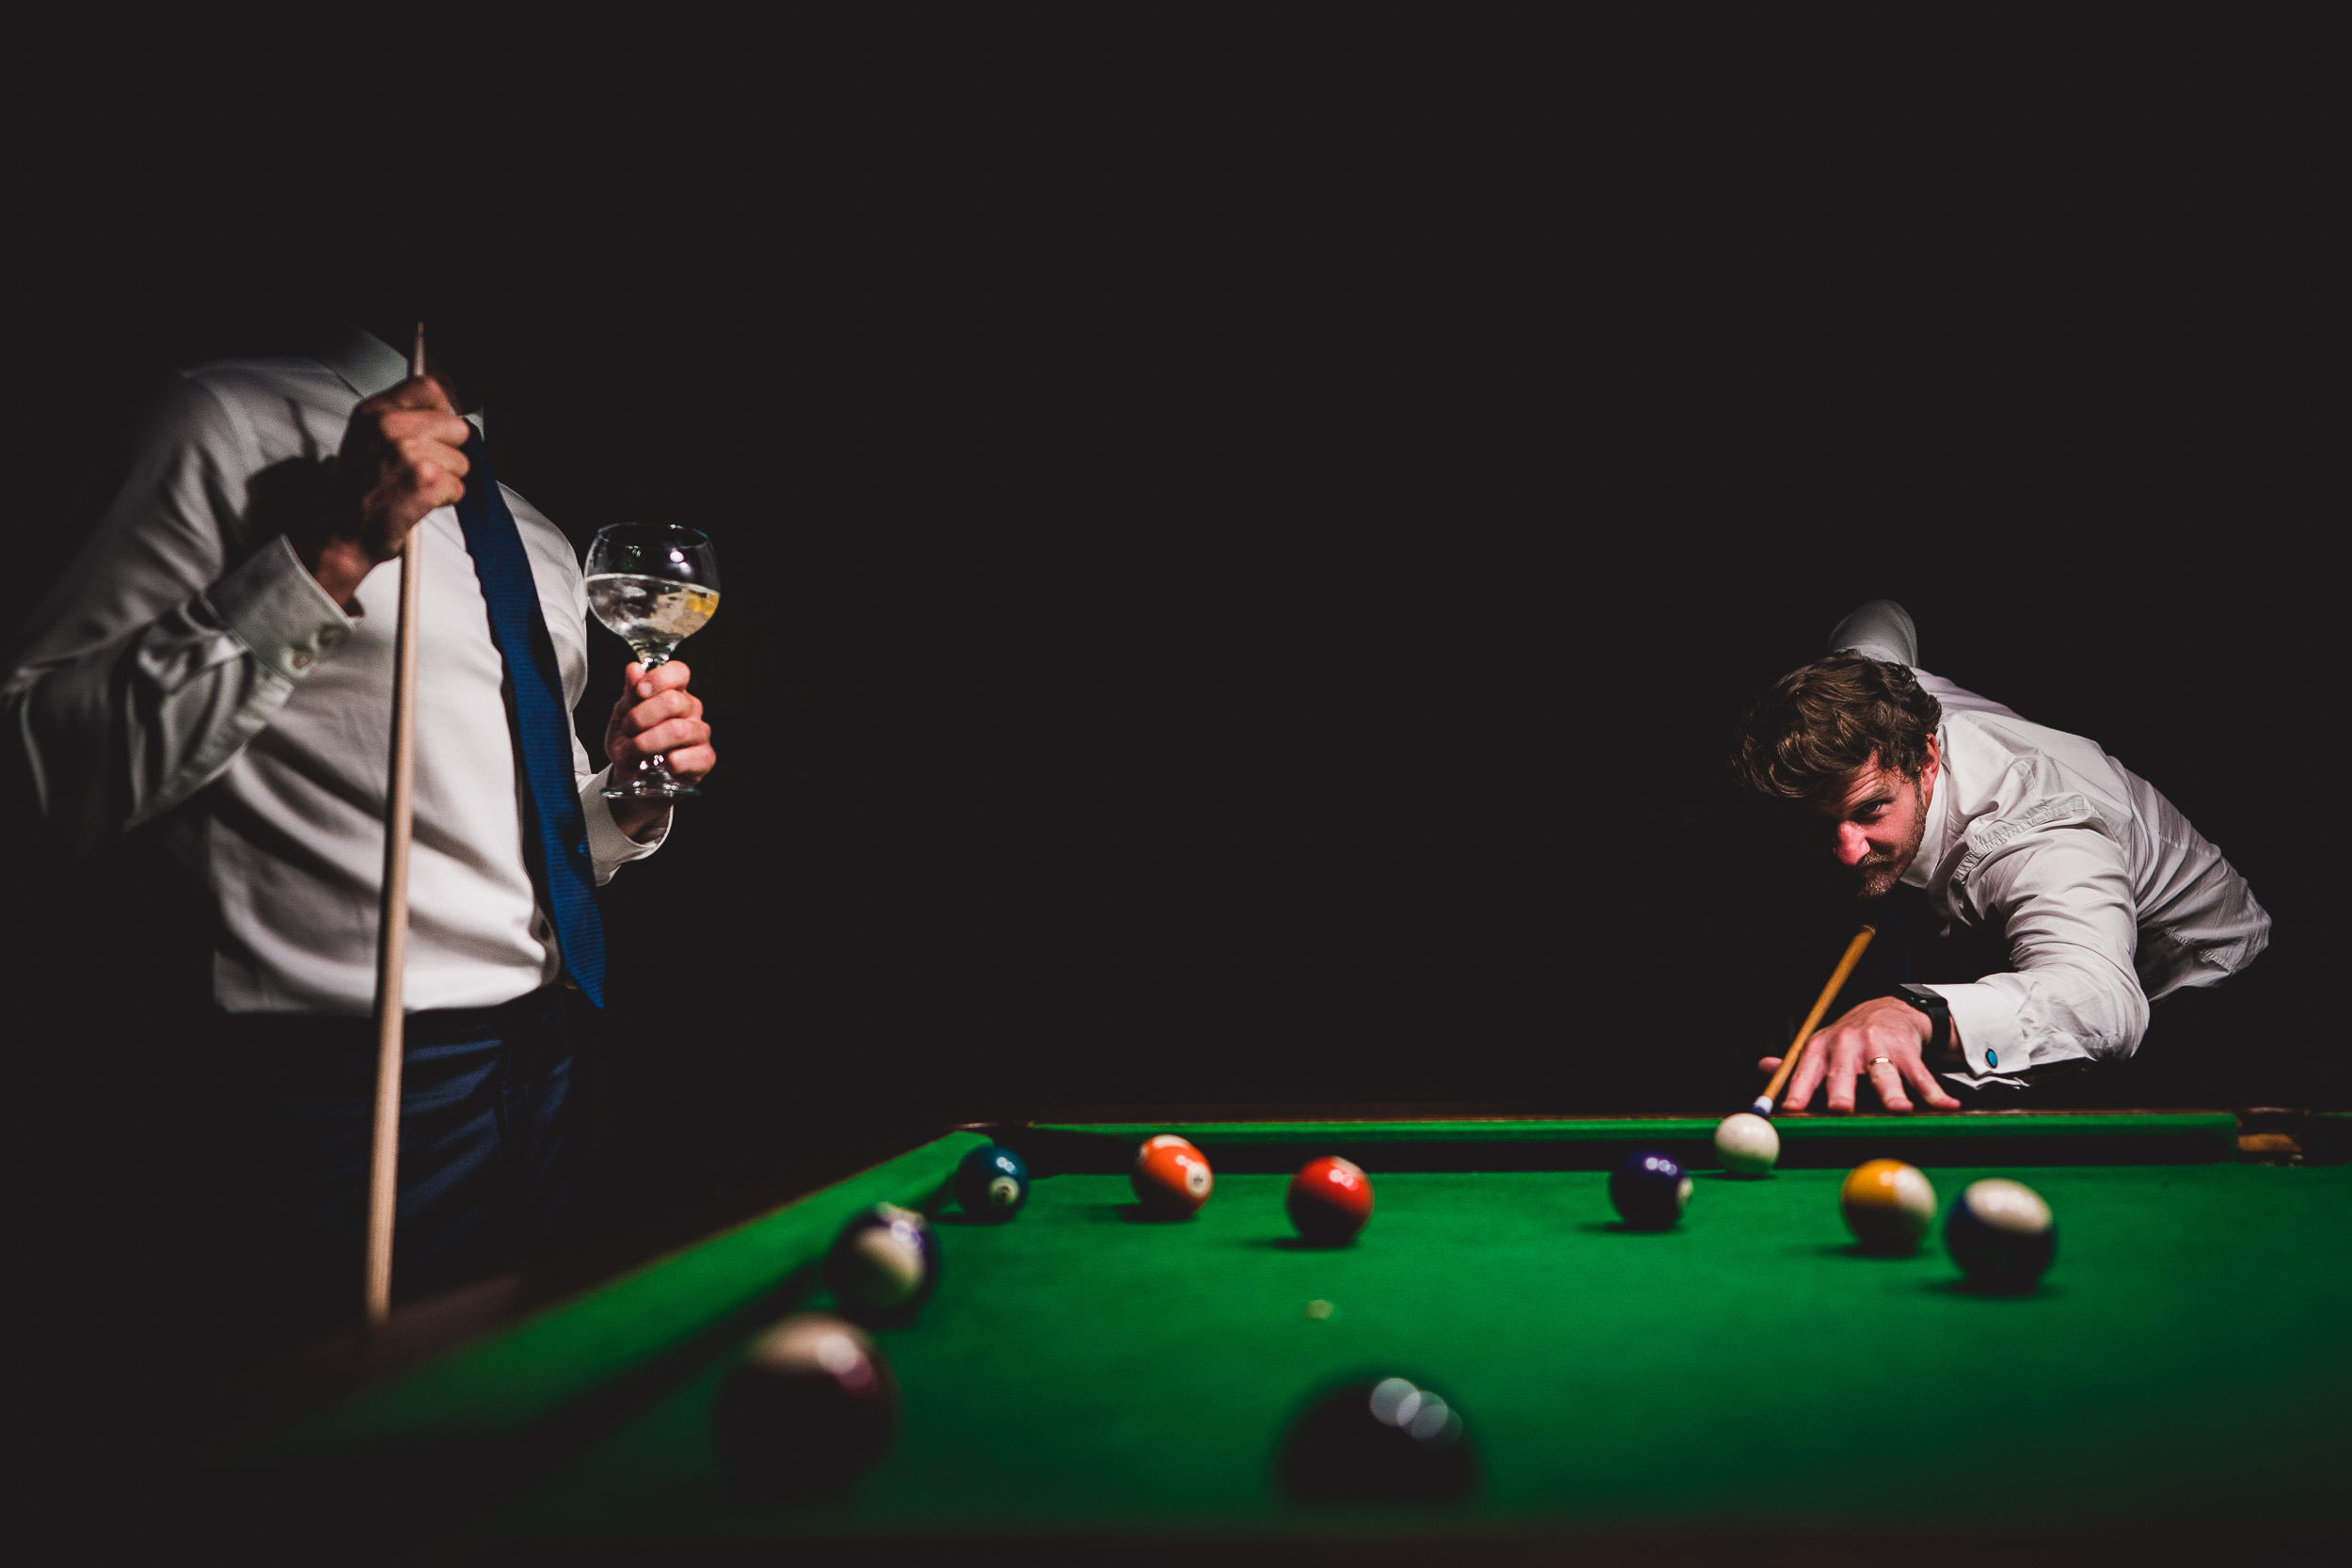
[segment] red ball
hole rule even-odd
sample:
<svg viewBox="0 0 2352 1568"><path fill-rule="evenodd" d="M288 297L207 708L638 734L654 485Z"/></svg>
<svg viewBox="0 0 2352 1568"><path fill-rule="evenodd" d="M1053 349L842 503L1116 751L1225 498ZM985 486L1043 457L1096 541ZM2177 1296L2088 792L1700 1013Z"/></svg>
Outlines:
<svg viewBox="0 0 2352 1568"><path fill-rule="evenodd" d="M1188 1217L1207 1201L1214 1187L1213 1172L1204 1156L1187 1141L1173 1135L1161 1135L1146 1142L1140 1149L1131 1179L1137 1196L1147 1211L1161 1217L1175 1218Z"/></svg>
<svg viewBox="0 0 2352 1568"><path fill-rule="evenodd" d="M1365 1172L1352 1162L1339 1157L1322 1157L1310 1162L1295 1175L1288 1190L1287 1208L1291 1220L1305 1239L1320 1244L1335 1244L1352 1239L1369 1220L1374 1202L1373 1188Z"/></svg>
<svg viewBox="0 0 2352 1568"><path fill-rule="evenodd" d="M1145 1155L1155 1148L1173 1148L1199 1153L1198 1148L1187 1139L1178 1134L1161 1133L1149 1138L1138 1148L1136 1164L1140 1164Z"/></svg>

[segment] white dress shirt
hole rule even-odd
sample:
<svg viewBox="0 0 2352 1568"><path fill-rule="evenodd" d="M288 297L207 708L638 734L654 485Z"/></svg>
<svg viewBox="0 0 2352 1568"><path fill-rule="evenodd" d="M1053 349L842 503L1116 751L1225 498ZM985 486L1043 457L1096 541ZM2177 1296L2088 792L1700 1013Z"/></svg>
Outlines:
<svg viewBox="0 0 2352 1568"><path fill-rule="evenodd" d="M229 1011L366 1014L373 1008L400 566L389 562L363 580L351 613L335 604L268 520L271 493L315 483L359 402L405 379L405 357L372 337L357 333L325 357L222 362L182 372L144 435L131 474L87 546L20 637L0 704L12 744L23 748L47 829L82 847L151 822L208 891L215 912L215 999ZM525 863L523 789L484 596L453 508L424 518L409 944L403 997L408 1010L497 1006L556 979L561 958ZM507 488L558 660L567 709L581 701L587 673L581 571L564 534ZM656 847L622 833L575 737L574 766L598 883Z"/></svg>
<svg viewBox="0 0 2352 1568"><path fill-rule="evenodd" d="M1879 600L1841 626L1832 644L1912 667L1923 689L1941 702L1940 768L1918 853L1901 879L1924 891L1940 915L1960 927L2002 931L2015 968L1969 984L1932 986L1947 1000L1968 1063L1962 1083L2021 1083L2012 1073L2071 1060L2122 1058L2134 1053L2148 1026L2150 1002L2178 989L2214 984L2247 967L2267 945L2270 921L2245 880L2162 794L2088 739L2033 723L2003 706L1917 668L1915 633L1899 607Z"/></svg>

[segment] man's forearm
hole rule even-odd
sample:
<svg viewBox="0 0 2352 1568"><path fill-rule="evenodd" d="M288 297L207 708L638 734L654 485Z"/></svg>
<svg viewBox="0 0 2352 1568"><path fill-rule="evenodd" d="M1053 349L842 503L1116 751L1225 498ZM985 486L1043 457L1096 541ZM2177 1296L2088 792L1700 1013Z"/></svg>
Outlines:
<svg viewBox="0 0 2352 1568"><path fill-rule="evenodd" d="M665 802L623 800L611 802L613 821L627 836L639 843L652 843L666 830L672 808Z"/></svg>
<svg viewBox="0 0 2352 1568"><path fill-rule="evenodd" d="M379 565L356 540L318 538L295 544L298 558L332 601L348 607L362 582Z"/></svg>
<svg viewBox="0 0 2352 1568"><path fill-rule="evenodd" d="M287 545L274 541L208 592L117 641L31 658L12 675L4 702L9 730L21 738L41 823L83 849L167 813L220 774L279 711L299 679L348 634L349 621L324 599Z"/></svg>

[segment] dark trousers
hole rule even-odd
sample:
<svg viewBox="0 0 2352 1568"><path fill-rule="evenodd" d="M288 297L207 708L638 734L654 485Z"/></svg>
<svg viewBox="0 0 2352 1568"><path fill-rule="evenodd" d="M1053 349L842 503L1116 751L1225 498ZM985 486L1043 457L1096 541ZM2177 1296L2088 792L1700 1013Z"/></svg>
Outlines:
<svg viewBox="0 0 2352 1568"><path fill-rule="evenodd" d="M596 1014L575 990L550 987L497 1007L415 1012L406 1021L393 1264L395 1299L440 1289L518 1264L557 1239L584 1162L583 1087ZM357 1317L360 1302L377 1048L371 1020L298 1015L215 1015L220 1083L230 1090L207 1160L218 1230L203 1262L224 1304L236 1303L228 1338L258 1348Z"/></svg>

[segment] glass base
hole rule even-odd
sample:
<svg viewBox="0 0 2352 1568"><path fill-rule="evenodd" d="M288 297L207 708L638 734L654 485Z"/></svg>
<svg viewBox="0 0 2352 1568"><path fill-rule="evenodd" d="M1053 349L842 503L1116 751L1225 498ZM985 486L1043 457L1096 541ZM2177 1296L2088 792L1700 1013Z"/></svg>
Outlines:
<svg viewBox="0 0 2352 1568"><path fill-rule="evenodd" d="M610 784L601 792L607 800L664 800L698 797L701 792L697 786L674 780L664 781L641 780L626 784Z"/></svg>
<svg viewBox="0 0 2352 1568"><path fill-rule="evenodd" d="M695 797L701 793L696 786L677 779L669 769L665 755L657 755L641 759L625 772L616 766L602 793L607 800L668 800Z"/></svg>

